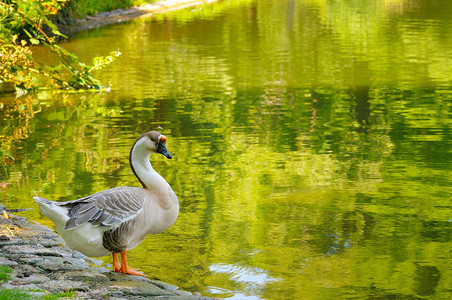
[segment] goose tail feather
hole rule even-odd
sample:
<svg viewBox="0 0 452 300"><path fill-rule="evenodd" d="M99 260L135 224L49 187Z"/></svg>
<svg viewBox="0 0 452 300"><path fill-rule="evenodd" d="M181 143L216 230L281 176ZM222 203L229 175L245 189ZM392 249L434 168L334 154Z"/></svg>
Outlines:
<svg viewBox="0 0 452 300"><path fill-rule="evenodd" d="M60 225L64 225L66 223L69 218L68 213L68 209L57 202L52 201L44 198L39 197L35 197L33 198L38 205L41 212L43 214L47 217L57 225L62 224Z"/></svg>

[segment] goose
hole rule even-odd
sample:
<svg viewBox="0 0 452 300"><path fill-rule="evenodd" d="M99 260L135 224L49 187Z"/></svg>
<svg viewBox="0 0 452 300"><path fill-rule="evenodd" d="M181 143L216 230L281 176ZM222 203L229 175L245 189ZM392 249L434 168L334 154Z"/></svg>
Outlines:
<svg viewBox="0 0 452 300"><path fill-rule="evenodd" d="M136 247L144 240L147 235L160 233L171 227L175 223L179 210L179 204L178 199L173 190L164 178L153 169L149 159L151 153L160 153L169 159L173 158L166 147L167 137L156 131L150 131L140 136L132 146L129 157L130 167L143 187L115 187L75 200L63 202L56 202L39 197L33 198L38 205L41 212L55 224L56 230L62 237L68 247L90 257L98 257L112 254L113 262L113 271L132 275L147 276L143 272L130 268L127 262L127 251ZM121 254L122 261L120 265L118 254Z"/></svg>

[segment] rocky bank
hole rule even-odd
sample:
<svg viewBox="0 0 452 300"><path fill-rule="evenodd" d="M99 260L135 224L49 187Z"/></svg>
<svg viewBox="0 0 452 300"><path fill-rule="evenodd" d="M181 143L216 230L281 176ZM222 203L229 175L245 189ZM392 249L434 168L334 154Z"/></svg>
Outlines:
<svg viewBox="0 0 452 300"><path fill-rule="evenodd" d="M70 291L75 296L69 299L159 299L184 300L206 300L210 298L180 290L175 286L163 282L150 280L145 277L120 274L102 266L103 261L87 257L66 247L61 237L48 227L30 221L23 217L9 214L0 207L0 213L4 211L0 218L0 265L6 265L13 269L9 279L0 283L2 289L19 289L31 295L32 299L39 299L49 294L59 294Z"/></svg>

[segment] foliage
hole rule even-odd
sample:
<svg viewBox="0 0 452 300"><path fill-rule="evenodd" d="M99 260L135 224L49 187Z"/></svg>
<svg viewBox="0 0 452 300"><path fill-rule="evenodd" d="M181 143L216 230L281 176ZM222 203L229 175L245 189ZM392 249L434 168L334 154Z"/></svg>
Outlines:
<svg viewBox="0 0 452 300"><path fill-rule="evenodd" d="M31 89L33 85L33 77L31 71L33 63L32 53L30 47L26 46L26 41L22 40L19 44L17 41L18 35L13 35L10 41L0 38L0 80L12 83L20 89Z"/></svg>
<svg viewBox="0 0 452 300"><path fill-rule="evenodd" d="M65 5L70 0L32 1L34 0L24 1L13 0L8 3L0 2L0 82L11 84L18 90L28 91L36 89L38 82L38 78L44 77L50 79L54 88L63 89L101 89L101 83L90 72L99 70L112 62L119 52L112 52L108 57L100 57L93 60L92 65L88 65L80 61L78 57L57 44L58 38L65 37L52 22L51 17L56 15ZM36 62L32 55L31 45L42 45L47 48L59 58L59 65L47 65Z"/></svg>

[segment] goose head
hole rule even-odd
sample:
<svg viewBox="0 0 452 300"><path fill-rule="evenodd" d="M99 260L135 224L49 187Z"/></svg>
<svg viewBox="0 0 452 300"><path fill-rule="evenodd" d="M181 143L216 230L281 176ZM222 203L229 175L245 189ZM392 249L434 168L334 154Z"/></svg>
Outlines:
<svg viewBox="0 0 452 300"><path fill-rule="evenodd" d="M151 153L156 153L161 154L171 160L172 156L166 148L167 137L156 131L150 131L140 136L134 143L130 152L129 160L132 171L143 186L143 187L148 188L156 187L160 183L163 185L167 184L165 180L153 169L149 159Z"/></svg>
<svg viewBox="0 0 452 300"><path fill-rule="evenodd" d="M142 145L149 151L153 153L158 153L163 155L169 159L173 158L172 157L172 156L169 152L166 147L166 143L167 139L164 135L156 131L151 131L142 135L137 141L137 142L142 140Z"/></svg>

